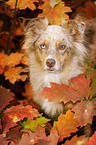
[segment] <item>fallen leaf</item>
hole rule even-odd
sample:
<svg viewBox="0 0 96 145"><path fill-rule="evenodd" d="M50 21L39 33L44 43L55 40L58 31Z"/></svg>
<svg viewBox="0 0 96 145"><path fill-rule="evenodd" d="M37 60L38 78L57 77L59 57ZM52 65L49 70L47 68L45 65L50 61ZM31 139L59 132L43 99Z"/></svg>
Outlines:
<svg viewBox="0 0 96 145"><path fill-rule="evenodd" d="M95 117L96 113L96 109L95 111L96 104L95 104L91 101L83 101L78 103L74 106L76 107L72 107L74 108L72 109L75 113L74 117L78 118L78 119L83 126L87 125L87 123L88 123L92 124L93 118L94 115Z"/></svg>
<svg viewBox="0 0 96 145"><path fill-rule="evenodd" d="M72 101L74 104L77 100L81 100L80 101L84 99L85 97L87 100L91 92L91 87L88 85L90 85L90 81L89 77L87 80L84 75L80 75L76 77L71 79L70 81L70 85L68 86L64 84L60 85L52 82L49 84L51 84L51 88L44 87L43 90L44 91L41 91L39 95L41 96L39 97L45 97L43 98L48 99L49 102L54 102L59 103L63 101L65 103L70 102L68 101Z"/></svg>
<svg viewBox="0 0 96 145"><path fill-rule="evenodd" d="M80 123L77 118L74 118L74 113L73 113L69 110L65 113L67 114L62 114L58 117L58 121L54 121L54 127L56 127L56 129L57 129L59 133L60 139L61 140L66 137L70 136L70 133L75 132L77 131L77 127L81 126L80 125Z"/></svg>
<svg viewBox="0 0 96 145"><path fill-rule="evenodd" d="M27 75L28 69L20 67L15 67L11 68L7 68L9 69L4 72L5 80L7 80L8 79L13 85L15 82L20 80L25 81L28 76ZM25 72L27 74L22 74L22 75L20 74Z"/></svg>
<svg viewBox="0 0 96 145"><path fill-rule="evenodd" d="M8 105L10 101L12 101L14 94L11 92L9 92L11 91L1 86L0 87L0 113L2 109L6 107L6 105Z"/></svg>
<svg viewBox="0 0 96 145"><path fill-rule="evenodd" d="M16 8L19 9L26 9L27 7L33 10L34 9L36 8L34 4L34 2L38 2L38 0L18 0L17 3L17 7ZM5 3L11 6L11 9L15 9L15 8L16 1L10 0L7 2Z"/></svg>
<svg viewBox="0 0 96 145"><path fill-rule="evenodd" d="M90 136L88 143L83 143L83 145L96 145L96 130L91 138Z"/></svg>
<svg viewBox="0 0 96 145"><path fill-rule="evenodd" d="M5 114L6 114L11 118L13 119L13 122L17 122L24 119L25 118L34 119L32 118L37 117L41 115L39 114L37 109L32 108L32 106L28 105L27 106L23 106L23 104L19 104L21 105L13 106L11 108L7 108L5 112Z"/></svg>
<svg viewBox="0 0 96 145"><path fill-rule="evenodd" d="M83 142L84 144L87 140L88 139L84 137L86 136L79 136L81 137L74 136L71 140L67 140L64 144L65 145L82 145ZM63 144L62 143L62 145L63 145Z"/></svg>
<svg viewBox="0 0 96 145"><path fill-rule="evenodd" d="M17 123L13 121L13 120L9 115L5 114L2 118L2 127L3 133L7 133L9 130L9 128L11 128L17 125Z"/></svg>
<svg viewBox="0 0 96 145"><path fill-rule="evenodd" d="M45 128L43 128L38 125L38 126L35 133L30 132L32 131L27 130L25 134L22 135L22 138L18 144L19 145L33 145L31 144L45 145L45 144L48 145L57 145L59 137L58 134L59 133L55 130L57 129L53 129L50 134L49 136L46 136L45 132ZM13 145L15 145L14 143Z"/></svg>
<svg viewBox="0 0 96 145"><path fill-rule="evenodd" d="M85 13L81 15L84 16L88 18L95 18L96 16L96 8L94 4L90 1L87 1L86 3L85 1L84 8L79 8L79 10L84 12Z"/></svg>
<svg viewBox="0 0 96 145"><path fill-rule="evenodd" d="M5 33L1 33L0 36L0 45L1 45L5 48L6 48L9 35L9 33L7 32L3 32ZM12 40L13 38L13 36L11 36L9 43L9 47L14 48L15 46Z"/></svg>
<svg viewBox="0 0 96 145"><path fill-rule="evenodd" d="M58 4L54 4L54 8L53 6L52 8L49 2L49 0L47 0L43 2L46 2L41 6L37 7L40 9L43 9L43 13L39 14L39 16L43 16L42 15L46 17L48 20L50 24L62 25L61 24L62 20L65 19L69 19L69 16L65 13L72 12L71 8L64 5L66 4L63 2L58 2Z"/></svg>
<svg viewBox="0 0 96 145"><path fill-rule="evenodd" d="M29 119L28 119L20 124L23 126L23 129L30 129L32 132L36 132L36 129L39 124L41 127L45 127L45 124L50 120L44 117L40 116L40 117L33 120Z"/></svg>

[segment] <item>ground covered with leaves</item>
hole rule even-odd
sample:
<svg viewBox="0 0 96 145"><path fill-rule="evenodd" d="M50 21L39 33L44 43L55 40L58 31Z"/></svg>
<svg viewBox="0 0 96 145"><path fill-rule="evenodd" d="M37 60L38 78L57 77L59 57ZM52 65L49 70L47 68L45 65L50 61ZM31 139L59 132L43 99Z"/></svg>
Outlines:
<svg viewBox="0 0 96 145"><path fill-rule="evenodd" d="M22 52L21 47L23 40L25 21L36 17L43 16L47 17L50 23L53 24L60 25L63 19L74 19L79 14L80 18L86 21L96 17L96 0L89 0L91 1L83 0L79 1L77 0L15 0L0 0L0 113L0 144L3 145L55 145L96 145L96 71L95 60L89 60L86 56L85 65L85 73L71 79L69 86L62 84L51 83L51 88L46 87L39 93L40 97L48 98L48 100L59 104L62 100L67 107L69 103L69 109L65 107L64 113L59 116L52 118L51 119L44 115L40 107L31 100L32 96L33 96L31 87L28 78L28 65L28 61L26 56Z"/></svg>

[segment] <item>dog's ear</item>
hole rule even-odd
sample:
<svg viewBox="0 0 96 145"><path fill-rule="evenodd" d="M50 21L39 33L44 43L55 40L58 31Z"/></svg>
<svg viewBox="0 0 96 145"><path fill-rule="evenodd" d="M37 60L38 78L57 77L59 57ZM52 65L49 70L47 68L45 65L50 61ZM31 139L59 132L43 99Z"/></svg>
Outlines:
<svg viewBox="0 0 96 145"><path fill-rule="evenodd" d="M38 38L47 28L48 24L48 20L47 19L43 17L44 18L37 18L30 20L27 21L25 28L25 38L23 43L24 43L22 48L28 52L29 54L30 52L30 50L34 50L35 49L34 44L34 43Z"/></svg>
<svg viewBox="0 0 96 145"><path fill-rule="evenodd" d="M43 29L43 31L47 28L48 24L48 20L44 17L40 18L35 18L30 20L26 20L25 24L25 28L24 29L25 33L29 31L33 33L34 34L40 33Z"/></svg>
<svg viewBox="0 0 96 145"><path fill-rule="evenodd" d="M63 21L61 26L62 26L63 31L67 31L68 34L72 36L74 36L79 35L77 36L82 35L84 34L85 27L85 24L83 23L84 22L80 23L74 20L65 20L67 21Z"/></svg>

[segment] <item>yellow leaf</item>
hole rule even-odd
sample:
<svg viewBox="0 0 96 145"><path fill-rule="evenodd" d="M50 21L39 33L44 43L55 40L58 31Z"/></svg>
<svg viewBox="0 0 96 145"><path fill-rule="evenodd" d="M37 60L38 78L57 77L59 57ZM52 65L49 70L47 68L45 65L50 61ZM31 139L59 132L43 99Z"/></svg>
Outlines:
<svg viewBox="0 0 96 145"><path fill-rule="evenodd" d="M18 0L17 3L17 9L23 9L27 8L27 7L31 9L35 9L35 4L34 6L33 2L38 2L38 0ZM15 7L16 0L10 0L7 2L6 3L11 6L12 9L16 8Z"/></svg>
<svg viewBox="0 0 96 145"><path fill-rule="evenodd" d="M39 14L39 16L43 15L44 16L49 20L49 23L55 25L53 24L60 25L61 25L62 20L65 19L69 19L69 16L65 13L67 12L71 12L72 11L70 7L65 6L64 2L60 2L57 4L52 8L50 5L49 0L45 0L47 1L41 6L38 7L41 9L43 9L43 13Z"/></svg>

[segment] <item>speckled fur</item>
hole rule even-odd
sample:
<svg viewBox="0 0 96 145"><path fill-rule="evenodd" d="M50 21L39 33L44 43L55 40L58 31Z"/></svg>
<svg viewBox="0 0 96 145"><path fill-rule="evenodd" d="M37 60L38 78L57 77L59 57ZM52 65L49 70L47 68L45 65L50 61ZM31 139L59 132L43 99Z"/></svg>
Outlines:
<svg viewBox="0 0 96 145"><path fill-rule="evenodd" d="M34 94L34 98L33 96L34 101L38 103L47 115L51 116L55 115L57 111L60 112L58 113L63 112L63 103L56 104L53 102L48 102L48 99L45 100L38 95L44 86L45 87L50 87L50 82L54 82L59 84L64 83L64 84L68 84L68 80L82 73L83 73L83 62L86 51L86 50L83 44L83 38L84 28L83 24L80 24L74 21L63 21L61 26L53 25L48 25L48 20L44 18L38 18L36 19L35 19L27 25L27 26L25 34L25 41L23 47L27 54L29 59L30 65L29 70L30 68L30 80ZM47 70L46 61L47 58L51 58L55 59L56 63L54 67L54 71L51 72ZM40 49L40 44L44 44L46 45L46 49ZM62 43L65 47L66 48L64 50L60 50L59 47Z"/></svg>

